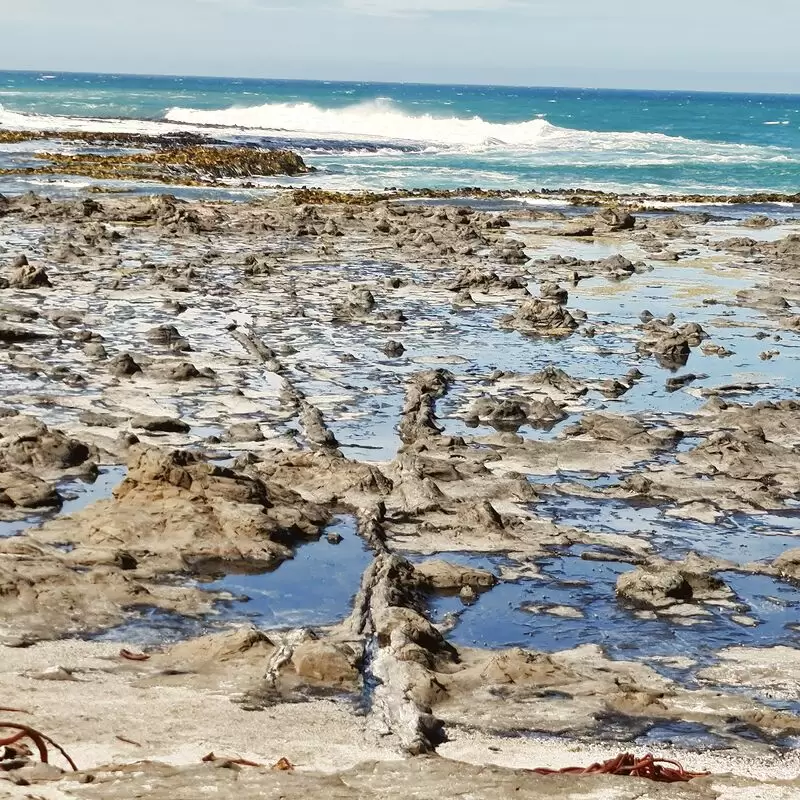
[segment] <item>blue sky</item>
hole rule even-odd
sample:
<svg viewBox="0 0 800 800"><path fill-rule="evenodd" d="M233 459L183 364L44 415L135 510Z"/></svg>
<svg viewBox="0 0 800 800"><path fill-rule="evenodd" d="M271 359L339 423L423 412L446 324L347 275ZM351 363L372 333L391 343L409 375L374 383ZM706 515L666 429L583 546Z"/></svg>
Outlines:
<svg viewBox="0 0 800 800"><path fill-rule="evenodd" d="M336 79L703 89L800 92L800 50L796 42L800 24L799 0L671 0L667 3L636 0L326 0L21 0L0 0L0 69L33 69Z"/></svg>

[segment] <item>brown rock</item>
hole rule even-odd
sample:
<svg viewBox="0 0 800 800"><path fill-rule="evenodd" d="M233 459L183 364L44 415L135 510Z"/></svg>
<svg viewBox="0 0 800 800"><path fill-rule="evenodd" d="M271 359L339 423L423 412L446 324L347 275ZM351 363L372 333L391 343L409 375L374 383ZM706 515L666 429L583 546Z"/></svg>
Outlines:
<svg viewBox="0 0 800 800"><path fill-rule="evenodd" d="M28 264L26 259L26 264L14 270L9 277L9 287L20 289L49 288L53 286L52 285L45 270L41 267L35 267Z"/></svg>
<svg viewBox="0 0 800 800"><path fill-rule="evenodd" d="M458 592L464 587L468 587L476 591L489 591L497 582L497 578L489 571L460 565L442 560L430 560L415 565L415 573L418 577L421 585L427 590Z"/></svg>
<svg viewBox="0 0 800 800"><path fill-rule="evenodd" d="M230 565L241 565L250 570L272 568L292 554L291 539L317 538L328 519L327 512L302 500L296 493L282 487L268 487L263 481L209 463L194 453L135 446L131 449L128 476L117 488L112 499L101 501L74 515L53 520L35 532L39 541L72 543L76 546L69 558L75 563L97 563L103 551L124 549L138 563L140 572L157 573L181 571L213 572Z"/></svg>
<svg viewBox="0 0 800 800"><path fill-rule="evenodd" d="M167 417L153 417L145 415L137 415L130 420L131 427L151 432L181 433L182 434L189 433L191 426L187 423L181 420Z"/></svg>
<svg viewBox="0 0 800 800"><path fill-rule="evenodd" d="M16 470L0 471L0 506L10 506L16 508L32 509L45 507L54 508L60 507L62 500L54 487L31 474Z"/></svg>
<svg viewBox="0 0 800 800"><path fill-rule="evenodd" d="M617 596L641 608L660 610L667 609L678 604L691 603L695 604L710 600L731 600L734 596L732 591L719 579L708 573L700 562L690 556L685 562L677 563L666 562L651 566L638 568L619 577L617 583Z"/></svg>
<svg viewBox="0 0 800 800"><path fill-rule="evenodd" d="M502 328L517 330L521 332L546 336L563 336L568 335L578 328L578 323L569 312L559 303L548 300L535 298L525 301L513 314L505 316L500 319L500 324Z"/></svg>
<svg viewBox="0 0 800 800"><path fill-rule="evenodd" d="M142 372L142 368L133 358L129 353L123 353L111 360L108 367L111 374L117 377L130 376Z"/></svg>
<svg viewBox="0 0 800 800"><path fill-rule="evenodd" d="M337 646L321 640L309 640L300 644L294 651L292 658L292 663L298 676L310 681L328 686L350 686L358 683L360 679L360 674L354 663L355 659L354 654L350 652L342 645Z"/></svg>

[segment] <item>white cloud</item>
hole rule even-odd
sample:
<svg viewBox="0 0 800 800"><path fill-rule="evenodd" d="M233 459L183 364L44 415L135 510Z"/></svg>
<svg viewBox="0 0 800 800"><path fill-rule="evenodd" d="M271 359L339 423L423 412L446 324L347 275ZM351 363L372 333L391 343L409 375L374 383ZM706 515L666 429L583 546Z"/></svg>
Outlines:
<svg viewBox="0 0 800 800"><path fill-rule="evenodd" d="M522 6L517 0L341 0L341 5L348 10L366 14L382 16L420 16L435 13L479 11L492 11L508 9Z"/></svg>
<svg viewBox="0 0 800 800"><path fill-rule="evenodd" d="M523 8L531 3L524 0L335 0L331 3L326 0L295 0L291 4L283 0L191 0L194 2L206 5L230 6L263 10L300 11L307 9L324 10L328 12L342 11L373 16L422 16L439 13L510 10L516 8Z"/></svg>

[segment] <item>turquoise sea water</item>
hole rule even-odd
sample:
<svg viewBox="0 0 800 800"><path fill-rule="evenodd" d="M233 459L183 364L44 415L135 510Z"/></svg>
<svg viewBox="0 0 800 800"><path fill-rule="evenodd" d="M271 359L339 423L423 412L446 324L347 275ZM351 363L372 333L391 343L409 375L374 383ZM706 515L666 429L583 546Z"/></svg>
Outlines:
<svg viewBox="0 0 800 800"><path fill-rule="evenodd" d="M180 77L0 72L0 127L70 128L87 129L102 127L151 132L185 129L205 131L219 137L293 147L321 171L312 183L335 188L438 187L478 186L515 189L585 187L622 191L732 193L763 190L800 192L800 96L573 89L322 82Z"/></svg>

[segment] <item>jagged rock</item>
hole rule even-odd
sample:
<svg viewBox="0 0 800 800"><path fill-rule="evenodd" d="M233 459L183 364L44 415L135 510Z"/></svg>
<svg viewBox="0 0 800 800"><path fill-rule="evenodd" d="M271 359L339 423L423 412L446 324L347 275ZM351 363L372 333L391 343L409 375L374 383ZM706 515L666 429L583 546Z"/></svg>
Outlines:
<svg viewBox="0 0 800 800"><path fill-rule="evenodd" d="M452 665L457 657L456 651L422 614L422 602L415 597L416 584L412 565L397 555L380 554L363 576L361 589L355 603L349 627L360 632L368 631L374 639L375 651L372 661L372 672L378 683L373 694L372 715L380 719L387 731L397 735L404 750L415 755L432 751L442 740L442 724L429 711L445 692L436 677L436 669Z"/></svg>
<svg viewBox="0 0 800 800"><path fill-rule="evenodd" d="M46 524L35 534L39 541L74 543L69 559L76 564L107 563L109 547L115 551L122 547L139 565L139 573L157 574L186 571L213 572L227 565L246 565L248 569L270 569L292 555L291 541L318 537L329 516L324 510L303 500L288 488L268 485L262 480L211 464L198 455L184 451L164 451L157 448L134 446L131 451L127 478L115 489L113 499L100 501L70 517L61 517Z"/></svg>
<svg viewBox="0 0 800 800"><path fill-rule="evenodd" d="M142 368L133 358L129 353L122 353L112 359L109 363L108 368L112 375L117 377L130 376L142 372Z"/></svg>
<svg viewBox="0 0 800 800"><path fill-rule="evenodd" d="M524 243L518 240L504 240L502 244L494 251L493 255L504 264L515 265L521 265L525 264L531 260L524 252L525 247Z"/></svg>
<svg viewBox="0 0 800 800"><path fill-rule="evenodd" d="M507 329L511 329L526 333L547 336L563 336L571 334L578 327L578 323L570 313L563 306L551 301L534 298L526 301L512 314L500 318L500 326Z"/></svg>
<svg viewBox="0 0 800 800"><path fill-rule="evenodd" d="M12 272L8 280L8 285L12 288L27 290L37 288L51 288L52 285L46 272L43 267L37 267L27 264L27 258L25 264L19 267Z"/></svg>
<svg viewBox="0 0 800 800"><path fill-rule="evenodd" d="M674 392L703 377L705 377L692 373L685 374L668 378L665 383L666 390L669 392Z"/></svg>
<svg viewBox="0 0 800 800"><path fill-rule="evenodd" d="M521 403L508 400L494 400L485 398L474 401L467 415L468 423L472 421L476 423L480 421L488 423L499 430L516 430L528 420L528 408Z"/></svg>
<svg viewBox="0 0 800 800"><path fill-rule="evenodd" d="M706 355L715 355L721 358L727 357L733 355L734 352L722 345L711 343L703 345L702 352Z"/></svg>
<svg viewBox="0 0 800 800"><path fill-rule="evenodd" d="M344 235L336 222L332 219L328 219L325 224L322 231L323 234L331 236L340 237Z"/></svg>
<svg viewBox="0 0 800 800"><path fill-rule="evenodd" d="M749 237L735 237L721 242L716 246L722 249L740 253L744 255L750 255L754 254L759 242Z"/></svg>
<svg viewBox="0 0 800 800"><path fill-rule="evenodd" d="M303 400L300 405L300 420L304 431L305 437L313 449L333 450L338 447L338 442L334 434L327 426L319 409Z"/></svg>
<svg viewBox="0 0 800 800"><path fill-rule="evenodd" d="M267 276L273 274L276 265L267 257L263 255L251 254L244 259L244 274L250 277Z"/></svg>
<svg viewBox="0 0 800 800"><path fill-rule="evenodd" d="M21 635L29 642L96 630L119 624L124 620L127 610L144 604L170 611L211 611L211 603L193 590L147 585L133 577L130 572L109 564L114 561L107 553L96 568L74 570L74 564L51 548L42 547L29 540L16 538L0 539L0 596L4 597L0 609L0 626L6 631Z"/></svg>
<svg viewBox="0 0 800 800"><path fill-rule="evenodd" d="M68 263L73 264L80 263L86 259L88 253L72 242L67 242L61 249L54 254L53 260L59 263L66 264Z"/></svg>
<svg viewBox="0 0 800 800"><path fill-rule="evenodd" d="M775 243L775 251L780 256L796 256L800 255L800 234L792 233Z"/></svg>
<svg viewBox="0 0 800 800"><path fill-rule="evenodd" d="M456 279L446 286L449 291L461 292L469 289L487 292L494 290L502 291L524 289L525 281L519 278L502 279L495 273L482 270L477 267L470 266L462 269Z"/></svg>
<svg viewBox="0 0 800 800"><path fill-rule="evenodd" d="M617 398L622 396L631 390L631 383L624 383L615 379L606 379L592 384L592 388L600 392L605 396L611 398Z"/></svg>
<svg viewBox="0 0 800 800"><path fill-rule="evenodd" d="M130 420L130 424L132 428L144 430L150 432L181 433L181 434L190 433L191 427L189 424L178 419L166 417L153 417L145 415L137 415Z"/></svg>
<svg viewBox="0 0 800 800"><path fill-rule="evenodd" d="M372 293L369 289L356 287L352 287L342 303L334 306L334 318L342 321L359 319L368 315L374 310L376 303L375 299Z"/></svg>
<svg viewBox="0 0 800 800"><path fill-rule="evenodd" d="M436 423L435 410L436 400L445 395L454 379L453 373L440 369L416 374L409 381L401 420L398 430L403 443L412 443L416 440L439 436L443 430Z"/></svg>
<svg viewBox="0 0 800 800"><path fill-rule="evenodd" d="M89 358L97 360L103 360L107 358L108 354L105 347L102 343L90 342L84 345L83 350L84 354Z"/></svg>
<svg viewBox="0 0 800 800"><path fill-rule="evenodd" d="M566 414L549 396L542 401L507 400L480 399L476 401L469 410L466 418L468 423L485 422L498 430L505 431L515 431L524 424L529 423L537 427L546 427L566 418Z"/></svg>
<svg viewBox="0 0 800 800"><path fill-rule="evenodd" d="M595 233L614 232L632 229L635 225L636 220L632 215L621 209L617 208L605 208L595 216Z"/></svg>
<svg viewBox="0 0 800 800"><path fill-rule="evenodd" d="M625 416L600 413L588 413L583 415L578 422L564 430L564 437L586 436L599 441L609 441L634 447L654 448L669 447L675 444L682 436L681 432L670 428L649 428L634 418Z"/></svg>
<svg viewBox="0 0 800 800"><path fill-rule="evenodd" d="M736 299L738 304L752 308L761 308L769 310L781 311L790 308L789 302L783 297L773 292L769 292L752 289L747 290L741 290L736 293Z"/></svg>
<svg viewBox="0 0 800 800"><path fill-rule="evenodd" d="M698 346L708 336L698 323L689 323L678 329L674 329L668 324L654 319L644 324L645 336L637 343L637 349L641 352L652 354L661 365L666 368L675 369L685 366L691 353L691 348Z"/></svg>
<svg viewBox="0 0 800 800"><path fill-rule="evenodd" d="M595 267L600 270L616 275L632 275L636 270L636 266L628 259L620 254L606 258L596 263Z"/></svg>
<svg viewBox="0 0 800 800"><path fill-rule="evenodd" d="M794 580L800 580L800 547L786 551L772 563L780 573Z"/></svg>
<svg viewBox="0 0 800 800"><path fill-rule="evenodd" d="M510 222L501 214L492 217L486 221L485 226L488 229L502 229L510 227ZM459 209L459 212L467 211L470 209Z"/></svg>
<svg viewBox="0 0 800 800"><path fill-rule="evenodd" d="M50 312L47 316L51 324L60 329L67 329L78 325L82 325L84 321L84 317L81 313L77 312L62 310Z"/></svg>
<svg viewBox="0 0 800 800"><path fill-rule="evenodd" d="M265 439L264 435L259 424L255 422L244 422L231 425L228 430L228 439L233 442L259 442Z"/></svg>
<svg viewBox="0 0 800 800"><path fill-rule="evenodd" d="M389 340L386 344L383 349L385 355L390 358L397 358L403 355L405 351L405 348L402 343L394 340Z"/></svg>
<svg viewBox="0 0 800 800"><path fill-rule="evenodd" d="M348 652L345 647L318 640L309 640L298 645L293 651L291 661L297 675L311 682L333 687L350 687L358 684L361 676L355 664L355 657L352 651Z"/></svg>
<svg viewBox="0 0 800 800"><path fill-rule="evenodd" d="M789 497L800 490L800 479L797 475L794 450L781 444L784 433L779 430L772 434L780 439L776 442L767 440L764 430L749 413L729 413L726 420L730 422L732 429L719 431L711 434L698 446L679 456L679 461L699 473L712 475L723 474L733 479L750 483L756 481L769 486L776 497Z"/></svg>
<svg viewBox="0 0 800 800"><path fill-rule="evenodd" d="M270 485L279 485L296 491L309 500L320 503L335 503L343 500L359 506L367 502L366 497L385 496L392 492L393 484L376 466L350 460L335 451L323 451L303 452L276 455L255 465L254 469L257 474L263 476Z"/></svg>
<svg viewBox="0 0 800 800"><path fill-rule="evenodd" d="M552 365L549 365L539 372L532 375L527 379L527 383L532 387L548 391L553 390L561 395L577 397L586 394L587 388L583 382L573 378L563 370Z"/></svg>
<svg viewBox="0 0 800 800"><path fill-rule="evenodd" d="M33 417L19 415L0 420L0 466L35 470L39 473L60 473L77 468L93 469L94 465L91 460L95 453L88 445L67 436L57 429L52 429Z"/></svg>
<svg viewBox="0 0 800 800"><path fill-rule="evenodd" d="M149 330L146 335L147 340L151 343L167 347L172 350L181 351L190 351L191 347L188 342L179 332L175 326L169 325L161 325Z"/></svg>
<svg viewBox="0 0 800 800"><path fill-rule="evenodd" d="M581 238L594 236L596 225L591 223L581 222L576 222L563 227L554 229L550 233L557 236Z"/></svg>
<svg viewBox="0 0 800 800"><path fill-rule="evenodd" d="M540 295L543 300L548 300L562 305L566 305L568 301L568 291L554 282L546 281L539 286Z"/></svg>
<svg viewBox="0 0 800 800"><path fill-rule="evenodd" d="M202 377L202 373L192 363L186 362L170 368L165 376L170 380L181 382L196 379Z"/></svg>
<svg viewBox="0 0 800 800"><path fill-rule="evenodd" d="M25 342L29 342L38 341L50 338L50 335L46 332L25 327L0 324L0 342L7 344L17 344Z"/></svg>
<svg viewBox="0 0 800 800"><path fill-rule="evenodd" d="M85 425L91 426L115 428L124 421L122 418L110 413L98 412L87 410L79 414L79 420Z"/></svg>
<svg viewBox="0 0 800 800"><path fill-rule="evenodd" d="M428 591L443 591L459 593L463 587L469 587L478 592L487 591L497 584L497 579L490 571L465 566L441 560L429 560L415 565L414 571L421 585Z"/></svg>
<svg viewBox="0 0 800 800"><path fill-rule="evenodd" d="M691 603L695 604L707 601L731 601L735 594L719 579L710 574L700 559L692 555L683 562L678 563L666 562L647 567L641 567L620 576L617 582L617 595L624 600L638 607L662 611L678 604Z"/></svg>
<svg viewBox="0 0 800 800"><path fill-rule="evenodd" d="M44 508L58 508L61 504L61 498L53 486L31 474L13 469L0 471L0 506L29 509Z"/></svg>

